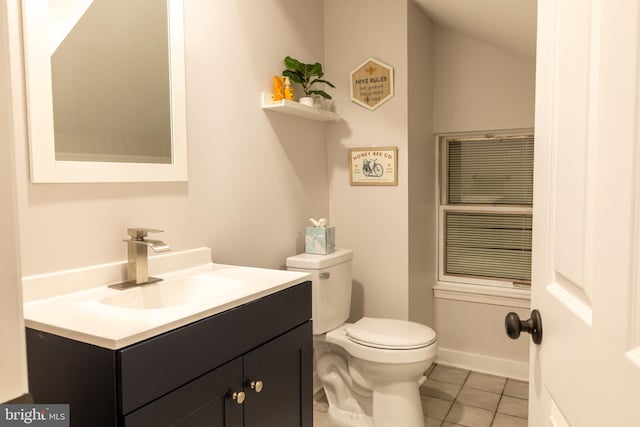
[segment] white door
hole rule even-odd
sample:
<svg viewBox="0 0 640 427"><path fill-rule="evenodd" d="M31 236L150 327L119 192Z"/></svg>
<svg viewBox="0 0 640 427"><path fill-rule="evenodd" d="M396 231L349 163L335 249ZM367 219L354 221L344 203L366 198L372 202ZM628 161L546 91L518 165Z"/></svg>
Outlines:
<svg viewBox="0 0 640 427"><path fill-rule="evenodd" d="M20 397L27 392L27 364L26 359L24 323L22 312L22 291L20 281L21 276L19 262L18 249L15 164L14 159L14 131L16 123L14 119L14 100L17 90L12 83L18 81L15 63L10 61L10 57L14 58L19 44L11 40L11 36L16 34L18 20L12 18L18 15L17 2L0 2L0 95L0 149L0 344L0 404Z"/></svg>
<svg viewBox="0 0 640 427"><path fill-rule="evenodd" d="M544 333L541 345L530 345L530 426L568 426L579 427L640 426L640 66L640 0L538 0L538 34L536 100L536 131L532 308L540 309Z"/></svg>

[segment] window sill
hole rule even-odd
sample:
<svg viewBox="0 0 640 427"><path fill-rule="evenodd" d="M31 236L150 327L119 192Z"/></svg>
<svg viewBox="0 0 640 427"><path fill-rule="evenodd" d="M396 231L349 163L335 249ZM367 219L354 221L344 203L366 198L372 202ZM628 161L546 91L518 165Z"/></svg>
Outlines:
<svg viewBox="0 0 640 427"><path fill-rule="evenodd" d="M438 282L433 288L435 298L479 303L504 306L526 308L530 308L530 302L531 294L530 289L509 288L505 287L487 286L445 282Z"/></svg>

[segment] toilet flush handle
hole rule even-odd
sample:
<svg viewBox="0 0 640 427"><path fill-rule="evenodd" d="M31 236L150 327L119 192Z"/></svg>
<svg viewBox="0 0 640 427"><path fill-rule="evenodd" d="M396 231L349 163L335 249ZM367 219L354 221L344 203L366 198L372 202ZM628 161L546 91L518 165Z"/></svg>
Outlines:
<svg viewBox="0 0 640 427"><path fill-rule="evenodd" d="M320 272L319 275L320 278L323 279L328 279L330 277L330 273L328 272Z"/></svg>

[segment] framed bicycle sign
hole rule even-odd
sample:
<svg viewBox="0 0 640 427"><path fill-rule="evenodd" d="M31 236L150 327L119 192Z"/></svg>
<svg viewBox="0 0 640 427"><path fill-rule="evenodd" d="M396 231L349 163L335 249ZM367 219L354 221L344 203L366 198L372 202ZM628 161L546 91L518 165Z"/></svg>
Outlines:
<svg viewBox="0 0 640 427"><path fill-rule="evenodd" d="M397 147L367 147L365 148L353 148L349 149L350 180L351 185L356 186L397 186Z"/></svg>

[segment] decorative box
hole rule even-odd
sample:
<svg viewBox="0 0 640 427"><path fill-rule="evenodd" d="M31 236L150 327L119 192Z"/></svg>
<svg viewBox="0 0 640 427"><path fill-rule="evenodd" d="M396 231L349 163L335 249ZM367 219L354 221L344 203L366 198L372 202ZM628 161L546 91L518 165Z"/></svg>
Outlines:
<svg viewBox="0 0 640 427"><path fill-rule="evenodd" d="M305 253L312 254L328 254L335 251L335 227L306 227L305 242Z"/></svg>

